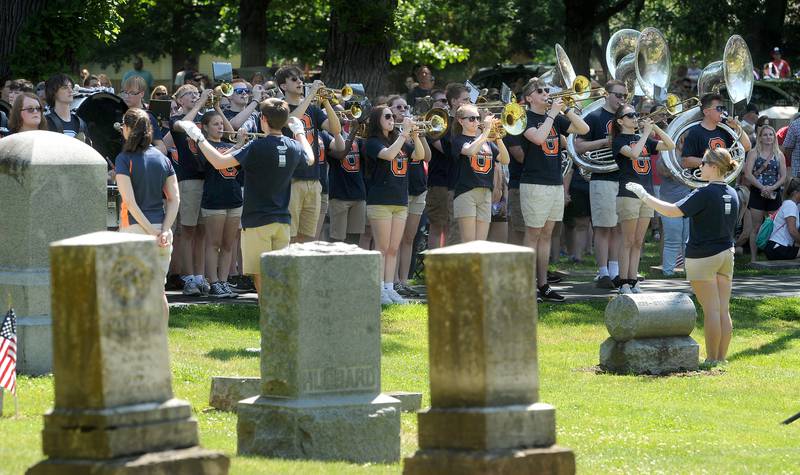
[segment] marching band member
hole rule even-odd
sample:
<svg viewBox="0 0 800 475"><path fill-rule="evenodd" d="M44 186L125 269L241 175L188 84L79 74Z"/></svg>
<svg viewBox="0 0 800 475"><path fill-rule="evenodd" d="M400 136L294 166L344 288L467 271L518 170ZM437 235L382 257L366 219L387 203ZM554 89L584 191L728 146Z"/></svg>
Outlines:
<svg viewBox="0 0 800 475"><path fill-rule="evenodd" d="M538 298L554 301L565 301L564 297L551 289L547 282L547 273L551 244L551 236L555 223L562 220L564 208L566 191L561 171L561 136L571 133L584 134L589 133L589 127L571 107L564 108L563 102L559 97L548 103L550 87L538 78L532 78L525 86L523 94L530 107L527 113L527 127L522 136L529 142L525 158L520 188L521 205L526 227L526 244L537 251L536 267Z"/></svg>
<svg viewBox="0 0 800 475"><path fill-rule="evenodd" d="M458 176L455 188L454 213L459 225L462 242L487 239L492 215L492 193L494 186L495 162L505 165L509 163L509 154L501 138L489 138L495 119L491 113L484 118L482 130L480 130L481 117L475 105L468 104L460 107L456 113L456 122L453 130L452 155L458 166Z"/></svg>
<svg viewBox="0 0 800 475"><path fill-rule="evenodd" d="M330 230L329 234L332 241L343 241L353 244L359 244L361 234L365 232L366 212L366 193L362 154L363 139L357 136L358 132L358 121L352 120L347 123L348 130L343 149L339 151L331 151L329 155L329 194Z"/></svg>
<svg viewBox="0 0 800 475"><path fill-rule="evenodd" d="M50 110L45 116L51 131L62 133L71 137L77 137L82 133L85 140L87 129L84 121L71 111L71 106L73 99L73 89L74 85L70 77L64 74L56 74L48 79L45 84L45 97Z"/></svg>
<svg viewBox="0 0 800 475"><path fill-rule="evenodd" d="M649 193L653 193L652 177L653 173L650 157L651 153L674 149L675 145L671 138L649 119L642 122L641 134L636 133L638 115L632 105L622 104L617 109L611 130L612 152L619 169L619 187L616 199L617 207L615 212L618 216L622 233L622 243L619 261L620 293L641 293L637 278L639 264L644 238L654 211L638 199L632 192L625 188L625 183L637 183L643 186ZM650 137L654 130L662 140L656 141Z"/></svg>
<svg viewBox="0 0 800 475"><path fill-rule="evenodd" d="M143 103L143 99L147 85L144 79L140 76L131 76L122 82L122 92L120 95L129 109L145 109ZM152 136L153 140L152 144L162 153L166 155L167 150L163 140L157 118L151 113L145 110L150 119L153 130Z"/></svg>
<svg viewBox="0 0 800 475"><path fill-rule="evenodd" d="M308 95L304 97L304 81L302 72L297 66L285 66L276 71L276 82L284 94L291 111L291 116L300 119L306 128L307 139L314 152L315 160L320 161L319 131L323 129L334 135L341 134L341 125L329 101L323 100L324 112L320 107L311 104L315 99L319 90L324 85L316 80L308 91ZM319 181L319 165L306 166L301 163L294 171L289 209L292 216L291 225L291 237L297 242L304 242L314 240L321 207L321 185Z"/></svg>
<svg viewBox="0 0 800 475"><path fill-rule="evenodd" d="M619 190L618 171L606 173L592 172L589 186L591 217L594 235L594 250L598 269L597 288L616 289L613 279L619 275L619 256L620 232L616 208L616 198ZM588 134L575 139L575 149L578 154L610 147L609 136L617 109L623 104L628 92L624 82L612 80L605 84L606 95L604 106L587 115L585 120L590 130Z"/></svg>

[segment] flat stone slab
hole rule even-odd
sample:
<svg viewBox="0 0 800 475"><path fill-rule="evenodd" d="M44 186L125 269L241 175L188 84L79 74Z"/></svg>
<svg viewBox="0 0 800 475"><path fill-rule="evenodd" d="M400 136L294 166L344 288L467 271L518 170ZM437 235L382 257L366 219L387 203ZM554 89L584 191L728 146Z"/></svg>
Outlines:
<svg viewBox="0 0 800 475"><path fill-rule="evenodd" d="M553 406L545 403L537 403L529 405L518 405L495 407L447 408L432 408L418 414L419 434L419 448L477 450L493 450L520 447L548 447L556 443L555 410Z"/></svg>
<svg viewBox="0 0 800 475"><path fill-rule="evenodd" d="M691 371L697 371L699 364L699 345L690 336L675 337L635 339L624 342L618 342L612 338L605 340L600 348L600 367L606 371L623 374L640 374L663 375L676 372Z"/></svg>
<svg viewBox="0 0 800 475"><path fill-rule="evenodd" d="M394 463L400 459L400 420L399 401L386 395L370 396L357 395L329 397L322 399L292 399L255 397L244 400L238 404L237 451L239 455L257 455L286 459L343 460L355 463Z"/></svg>
<svg viewBox="0 0 800 475"><path fill-rule="evenodd" d="M94 475L222 475L228 474L229 464L229 459L221 453L205 450L198 447L194 447L186 449L154 452L137 456L107 460L91 460L75 459L71 460L57 459L49 459L41 462L26 471L26 475L85 475L90 473Z"/></svg>
<svg viewBox="0 0 800 475"><path fill-rule="evenodd" d="M406 412L415 413L420 410L422 401L422 393L416 392L395 391L384 393L387 395L399 400L401 403L400 408L401 412Z"/></svg>
<svg viewBox="0 0 800 475"><path fill-rule="evenodd" d="M554 445L547 448L512 449L488 451L464 451L440 449L419 450L411 457L404 459L403 475L513 475L526 474L549 475L574 475L576 470L574 453L570 449Z"/></svg>
<svg viewBox="0 0 800 475"><path fill-rule="evenodd" d="M239 401L256 396L260 395L260 391L261 377L236 377L214 376L212 380L210 395L209 405L219 410L231 412L235 411Z"/></svg>
<svg viewBox="0 0 800 475"><path fill-rule="evenodd" d="M778 269L795 269L800 268L800 259L796 259L792 260L770 260L753 262L749 264L750 267L756 269L769 269L773 270Z"/></svg>
<svg viewBox="0 0 800 475"><path fill-rule="evenodd" d="M653 272L657 272L663 275L663 266L659 265L655 266L650 266L650 271ZM674 273L677 274L681 274L685 272L685 271L683 267L675 267L674 269Z"/></svg>

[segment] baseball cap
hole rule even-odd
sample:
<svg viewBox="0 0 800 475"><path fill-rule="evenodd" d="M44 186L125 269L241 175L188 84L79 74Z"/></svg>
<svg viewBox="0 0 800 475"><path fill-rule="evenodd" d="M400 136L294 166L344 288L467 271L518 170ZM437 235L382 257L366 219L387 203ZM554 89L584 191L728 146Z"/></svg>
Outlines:
<svg viewBox="0 0 800 475"><path fill-rule="evenodd" d="M781 51L780 48L776 46L776 47L773 48L772 52L775 53L779 53L780 55Z"/></svg>

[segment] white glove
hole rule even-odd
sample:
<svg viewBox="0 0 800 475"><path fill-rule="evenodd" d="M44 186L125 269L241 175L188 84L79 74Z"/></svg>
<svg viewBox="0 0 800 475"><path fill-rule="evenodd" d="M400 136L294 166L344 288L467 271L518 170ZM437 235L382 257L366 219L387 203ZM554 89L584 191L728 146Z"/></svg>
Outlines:
<svg viewBox="0 0 800 475"><path fill-rule="evenodd" d="M199 143L203 141L204 137L201 131L194 122L185 120L182 120L175 122L175 126L179 129L183 130L186 135L190 138L194 140Z"/></svg>
<svg viewBox="0 0 800 475"><path fill-rule="evenodd" d="M295 117L290 117L288 121L288 126L291 131L293 135L301 134L305 134L305 128L301 120Z"/></svg>
<svg viewBox="0 0 800 475"><path fill-rule="evenodd" d="M644 197L648 195L647 191L645 189L641 184L633 182L629 182L625 184L626 189L636 194L639 199L644 199Z"/></svg>

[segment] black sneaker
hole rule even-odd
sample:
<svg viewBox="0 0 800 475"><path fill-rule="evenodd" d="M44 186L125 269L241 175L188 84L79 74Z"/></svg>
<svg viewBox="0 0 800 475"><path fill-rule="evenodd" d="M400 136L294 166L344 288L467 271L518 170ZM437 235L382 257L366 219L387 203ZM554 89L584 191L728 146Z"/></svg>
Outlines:
<svg viewBox="0 0 800 475"><path fill-rule="evenodd" d="M625 282L624 280L620 279L619 274L612 279L612 282L615 288L619 289Z"/></svg>
<svg viewBox="0 0 800 475"><path fill-rule="evenodd" d="M562 281L563 277L553 272L549 271L547 273L547 283L558 283Z"/></svg>
<svg viewBox="0 0 800 475"><path fill-rule="evenodd" d="M599 278L595 284L596 288L607 289L611 290L616 289L614 282L608 275L604 275Z"/></svg>
<svg viewBox="0 0 800 475"><path fill-rule="evenodd" d="M565 297L559 294L555 291L548 285L546 285L538 289L538 294L541 298L545 300L557 302L561 302L565 301Z"/></svg>
<svg viewBox="0 0 800 475"><path fill-rule="evenodd" d="M165 291L174 291L178 290L179 291L183 289L185 283L181 278L179 274L172 274L167 277L165 285Z"/></svg>

